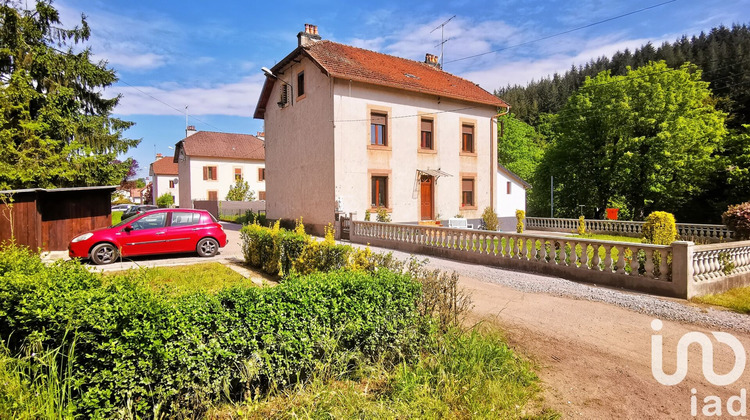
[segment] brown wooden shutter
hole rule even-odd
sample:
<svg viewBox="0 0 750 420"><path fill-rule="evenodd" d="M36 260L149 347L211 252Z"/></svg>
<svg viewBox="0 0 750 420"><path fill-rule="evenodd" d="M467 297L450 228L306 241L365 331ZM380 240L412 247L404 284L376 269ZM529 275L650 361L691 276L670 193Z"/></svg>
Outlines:
<svg viewBox="0 0 750 420"><path fill-rule="evenodd" d="M466 178L462 180L462 191L473 191L473 179L466 179Z"/></svg>
<svg viewBox="0 0 750 420"><path fill-rule="evenodd" d="M421 131L433 132L432 131L433 124L432 120L428 120L424 119L421 122Z"/></svg>
<svg viewBox="0 0 750 420"><path fill-rule="evenodd" d="M463 125L462 128L462 133L465 134L472 134L473 136L474 127L471 125Z"/></svg>
<svg viewBox="0 0 750 420"><path fill-rule="evenodd" d="M204 166L203 169L203 180L207 180L208 178L208 167Z"/></svg>
<svg viewBox="0 0 750 420"><path fill-rule="evenodd" d="M386 123L386 116L382 114L378 114L375 113L371 114L371 123L374 124L381 125L385 125Z"/></svg>

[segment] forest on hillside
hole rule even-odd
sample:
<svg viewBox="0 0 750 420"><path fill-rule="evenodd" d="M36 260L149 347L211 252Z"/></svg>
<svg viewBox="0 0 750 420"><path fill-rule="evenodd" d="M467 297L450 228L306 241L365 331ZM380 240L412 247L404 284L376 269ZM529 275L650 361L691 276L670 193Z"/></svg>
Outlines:
<svg viewBox="0 0 750 420"><path fill-rule="evenodd" d="M554 177L555 217L576 217L582 210L585 217L601 217L606 207L620 207L623 218L639 220L652 211L661 210L674 213L680 222L716 223L728 205L750 200L750 26L735 25L730 28L722 26L692 37L685 36L657 47L647 44L633 51L627 50L573 67L563 74L555 74L524 86L513 85L497 90L495 94L511 105L511 114L501 118L498 130L499 162L533 184L528 196L528 214L536 216L550 216L550 178Z"/></svg>

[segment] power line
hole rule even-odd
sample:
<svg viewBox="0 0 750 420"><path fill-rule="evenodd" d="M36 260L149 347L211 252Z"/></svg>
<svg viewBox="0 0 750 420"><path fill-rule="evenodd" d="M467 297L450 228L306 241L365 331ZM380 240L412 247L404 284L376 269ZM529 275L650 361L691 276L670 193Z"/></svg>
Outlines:
<svg viewBox="0 0 750 420"><path fill-rule="evenodd" d="M445 62L448 64L499 52L517 47L522 46L563 35L611 21L639 13L678 1L679 0L670 0L636 10L602 20L551 35L528 41L502 48L457 59L452 60Z"/></svg>
<svg viewBox="0 0 750 420"><path fill-rule="evenodd" d="M163 101L148 93L120 78L118 78L118 82L119 81L127 85L136 90L142 94L182 114L184 113L184 110L181 110ZM200 122L207 126L212 127L219 131L223 131L221 129L194 116L191 116L192 119Z"/></svg>

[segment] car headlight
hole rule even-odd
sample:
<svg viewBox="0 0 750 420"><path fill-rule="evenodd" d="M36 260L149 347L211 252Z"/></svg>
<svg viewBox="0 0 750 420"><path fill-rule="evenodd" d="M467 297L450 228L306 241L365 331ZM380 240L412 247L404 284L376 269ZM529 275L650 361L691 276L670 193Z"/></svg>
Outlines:
<svg viewBox="0 0 750 420"><path fill-rule="evenodd" d="M87 240L93 236L93 233L87 233L80 235L73 239L71 242L74 243Z"/></svg>

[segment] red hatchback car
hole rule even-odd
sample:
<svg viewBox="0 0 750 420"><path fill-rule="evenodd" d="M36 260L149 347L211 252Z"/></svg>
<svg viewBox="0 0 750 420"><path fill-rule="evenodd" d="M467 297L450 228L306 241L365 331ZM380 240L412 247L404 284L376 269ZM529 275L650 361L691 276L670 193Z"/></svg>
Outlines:
<svg viewBox="0 0 750 420"><path fill-rule="evenodd" d="M108 264L116 261L120 255L126 257L144 255L173 253L196 252L201 256L208 257L215 255L228 242L223 228L210 213L204 210L188 209L160 209L149 211L110 227L96 230L79 235L69 243L69 254L71 258L89 259L96 264Z"/></svg>

